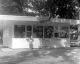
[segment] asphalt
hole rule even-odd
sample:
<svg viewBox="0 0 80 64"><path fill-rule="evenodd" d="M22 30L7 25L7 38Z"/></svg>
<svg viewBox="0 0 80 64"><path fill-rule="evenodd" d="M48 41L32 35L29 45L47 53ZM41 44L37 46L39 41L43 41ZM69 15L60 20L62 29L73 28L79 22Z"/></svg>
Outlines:
<svg viewBox="0 0 80 64"><path fill-rule="evenodd" d="M3 50L4 49L0 50L3 51L0 53L4 53L7 55L1 55L0 58L0 64L80 64L80 48L78 47L71 47L69 48L57 48L43 49L36 49L30 50L24 49L20 50L22 49L17 49L16 51L12 49L8 51L5 51L5 49ZM10 53L11 54L6 54L6 53Z"/></svg>

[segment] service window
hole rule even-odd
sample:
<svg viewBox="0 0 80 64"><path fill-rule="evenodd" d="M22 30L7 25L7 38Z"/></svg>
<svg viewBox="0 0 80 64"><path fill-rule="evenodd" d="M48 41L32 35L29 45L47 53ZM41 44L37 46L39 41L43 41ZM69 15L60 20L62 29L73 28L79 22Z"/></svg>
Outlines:
<svg viewBox="0 0 80 64"><path fill-rule="evenodd" d="M25 36L25 26L23 25L15 25L14 28L14 37L17 38L24 38Z"/></svg>
<svg viewBox="0 0 80 64"><path fill-rule="evenodd" d="M44 26L44 38L52 38L53 36L53 26Z"/></svg>
<svg viewBox="0 0 80 64"><path fill-rule="evenodd" d="M69 36L69 27L65 26L61 26L60 29L60 38L68 38Z"/></svg>
<svg viewBox="0 0 80 64"><path fill-rule="evenodd" d="M33 37L36 38L43 38L43 26L33 26Z"/></svg>

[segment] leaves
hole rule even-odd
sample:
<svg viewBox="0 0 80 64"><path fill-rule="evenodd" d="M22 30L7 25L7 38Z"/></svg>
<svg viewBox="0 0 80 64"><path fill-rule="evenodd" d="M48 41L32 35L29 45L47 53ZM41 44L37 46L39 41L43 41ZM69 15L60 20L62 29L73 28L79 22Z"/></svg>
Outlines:
<svg viewBox="0 0 80 64"><path fill-rule="evenodd" d="M24 7L23 5L24 9L23 10L25 13L29 13L30 12L36 15L36 14L39 15L43 15L43 16L47 15L47 12L45 4L46 6L46 0L25 0L24 3ZM26 10L25 11L25 9L26 9ZM28 14L26 14L26 15L27 15Z"/></svg>
<svg viewBox="0 0 80 64"><path fill-rule="evenodd" d="M56 17L60 18L73 19L79 19L79 13L80 5L80 1L78 0L0 0L0 14L4 14L19 15L34 16L50 16L51 19L51 17L55 18Z"/></svg>
<svg viewBox="0 0 80 64"><path fill-rule="evenodd" d="M79 4L77 0L52 0L52 1L48 0L49 3L46 4L48 5L47 8L50 10L51 13L51 12L53 17L56 17L58 15L59 18L67 18L67 19L78 19L78 17L79 15L78 15L78 12L77 9L75 8L75 6L78 6ZM51 3L50 5L49 3ZM49 5L48 5L49 4ZM78 16L77 16L78 15Z"/></svg>

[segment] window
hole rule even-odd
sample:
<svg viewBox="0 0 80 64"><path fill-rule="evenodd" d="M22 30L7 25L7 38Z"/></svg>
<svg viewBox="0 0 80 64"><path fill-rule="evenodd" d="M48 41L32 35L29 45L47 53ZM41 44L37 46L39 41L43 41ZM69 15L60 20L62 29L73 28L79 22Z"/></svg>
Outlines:
<svg viewBox="0 0 80 64"><path fill-rule="evenodd" d="M55 31L54 36L56 38L68 38L69 36L69 27L67 26L55 26L54 29L54 33Z"/></svg>
<svg viewBox="0 0 80 64"><path fill-rule="evenodd" d="M33 37L36 38L43 38L43 26L33 26Z"/></svg>
<svg viewBox="0 0 80 64"><path fill-rule="evenodd" d="M27 31L32 31L32 26L27 26Z"/></svg>
<svg viewBox="0 0 80 64"><path fill-rule="evenodd" d="M25 26L23 25L15 25L14 28L14 37L17 38L24 38L25 36Z"/></svg>
<svg viewBox="0 0 80 64"><path fill-rule="evenodd" d="M59 33L60 29L59 31L59 26L54 26L54 33L55 31L54 36L55 38L59 38L59 37L60 31Z"/></svg>
<svg viewBox="0 0 80 64"><path fill-rule="evenodd" d="M61 26L60 29L60 38L68 38L69 36L69 28L66 26Z"/></svg>
<svg viewBox="0 0 80 64"><path fill-rule="evenodd" d="M69 34L65 32L60 32L60 38L68 38L69 36Z"/></svg>
<svg viewBox="0 0 80 64"><path fill-rule="evenodd" d="M59 33L54 33L54 37L57 37L55 38L59 37Z"/></svg>
<svg viewBox="0 0 80 64"><path fill-rule="evenodd" d="M53 26L44 26L44 38L49 38L53 37Z"/></svg>
<svg viewBox="0 0 80 64"><path fill-rule="evenodd" d="M32 32L27 32L26 37L31 38L32 34Z"/></svg>
<svg viewBox="0 0 80 64"><path fill-rule="evenodd" d="M61 30L66 31L64 32L69 32L69 27L65 26L61 26Z"/></svg>
<svg viewBox="0 0 80 64"><path fill-rule="evenodd" d="M30 38L32 35L32 26L26 26L26 37Z"/></svg>

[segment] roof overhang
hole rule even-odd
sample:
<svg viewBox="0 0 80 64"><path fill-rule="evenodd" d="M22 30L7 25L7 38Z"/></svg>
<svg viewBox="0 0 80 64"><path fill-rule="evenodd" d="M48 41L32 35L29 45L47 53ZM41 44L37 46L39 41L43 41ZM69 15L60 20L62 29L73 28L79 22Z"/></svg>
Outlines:
<svg viewBox="0 0 80 64"><path fill-rule="evenodd" d="M37 17L29 16L22 16L10 15L0 15L0 20L11 20L16 21L14 20L19 21L38 21Z"/></svg>
<svg viewBox="0 0 80 64"><path fill-rule="evenodd" d="M54 22L65 23L76 24L80 24L80 20L68 19L56 18L52 18L51 21Z"/></svg>
<svg viewBox="0 0 80 64"><path fill-rule="evenodd" d="M6 21L10 20L15 21L41 21L37 19L39 18L38 17L32 16L22 16L10 15L0 15L0 20ZM68 19L56 18L51 18L51 20L49 21L54 22L58 22L65 23L76 24L80 24L80 20Z"/></svg>

